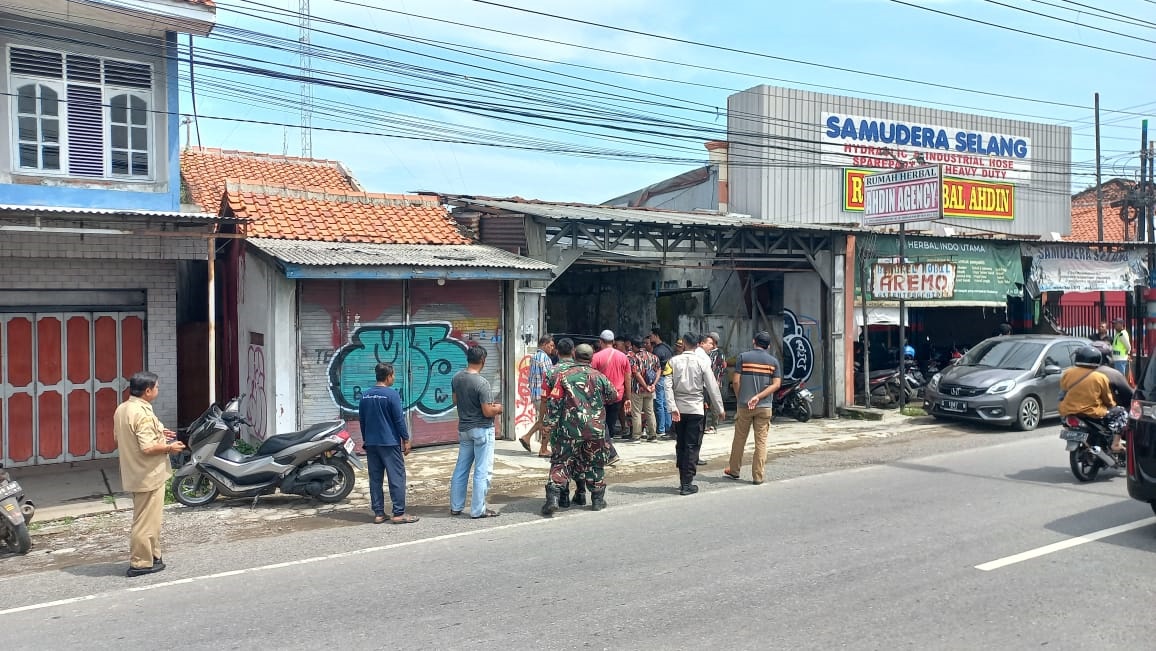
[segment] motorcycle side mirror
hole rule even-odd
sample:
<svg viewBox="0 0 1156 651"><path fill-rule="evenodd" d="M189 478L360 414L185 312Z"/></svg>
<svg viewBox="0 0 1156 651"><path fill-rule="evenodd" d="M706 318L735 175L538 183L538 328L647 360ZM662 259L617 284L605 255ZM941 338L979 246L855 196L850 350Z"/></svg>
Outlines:
<svg viewBox="0 0 1156 651"><path fill-rule="evenodd" d="M1045 376L1049 376L1061 374L1062 370L1058 365L1050 364L1043 367L1043 372Z"/></svg>

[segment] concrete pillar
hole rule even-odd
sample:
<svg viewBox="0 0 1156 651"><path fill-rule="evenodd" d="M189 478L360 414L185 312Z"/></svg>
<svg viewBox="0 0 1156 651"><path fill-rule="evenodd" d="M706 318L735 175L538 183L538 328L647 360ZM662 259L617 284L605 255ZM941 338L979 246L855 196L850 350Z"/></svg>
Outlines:
<svg viewBox="0 0 1156 651"><path fill-rule="evenodd" d="M725 141L710 141L704 145L708 151L710 163L718 168L718 211L723 214L729 213L729 190L728 175L729 143Z"/></svg>

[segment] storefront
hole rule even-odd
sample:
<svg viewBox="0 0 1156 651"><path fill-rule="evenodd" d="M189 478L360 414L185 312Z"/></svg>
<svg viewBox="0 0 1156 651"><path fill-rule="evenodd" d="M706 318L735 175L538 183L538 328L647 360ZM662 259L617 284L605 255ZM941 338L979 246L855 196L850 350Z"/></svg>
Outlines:
<svg viewBox="0 0 1156 651"><path fill-rule="evenodd" d="M913 298L907 301L908 342L916 349L916 358L921 361L950 357L953 350L963 350L994 334L1001 323L1015 321L1014 310L1010 309L1009 302L1017 303L1022 295L1024 280L1019 243L964 238L909 237L906 243L906 261L923 265L926 271L921 281L936 290L924 294L935 298ZM897 283L886 274L892 273L892 263L898 262L898 237L881 234L870 245L873 251L862 268L868 275L856 274L856 314L862 314L862 294L865 287L870 328L869 349L872 354L871 363L874 369L898 359L898 304L894 301L880 301L874 296Z"/></svg>
<svg viewBox="0 0 1156 651"><path fill-rule="evenodd" d="M617 333L644 335L656 326L669 343L684 332L719 332L722 350L729 359L748 348L755 332L763 329L779 335L773 346L790 378L805 381L816 395L815 416L829 415L844 402L845 378L834 370L844 363L842 345L845 327L844 292L846 238L841 228L798 225L785 227L734 214L626 208L469 197L448 197L459 222L476 231L482 242L553 263L555 280L519 288L516 311L520 368L527 369L540 332L573 334L591 339L607 327ZM527 429L534 423L534 408L523 378L518 383L517 427Z"/></svg>

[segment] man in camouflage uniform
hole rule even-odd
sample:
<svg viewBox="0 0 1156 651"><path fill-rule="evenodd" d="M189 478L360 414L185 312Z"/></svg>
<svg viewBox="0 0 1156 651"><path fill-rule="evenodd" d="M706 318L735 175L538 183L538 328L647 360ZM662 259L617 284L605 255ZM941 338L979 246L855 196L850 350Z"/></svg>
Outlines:
<svg viewBox="0 0 1156 651"><path fill-rule="evenodd" d="M583 343L574 349L575 361L568 365L563 362L556 366L549 381L551 385L546 393L547 407L543 421L543 428L550 433L553 453L549 480L546 485L546 502L540 512L545 516L552 516L560 506L560 497L572 477L579 486L584 484L591 492L591 509L597 511L605 507L604 467L610 456L610 444L606 437L605 404L617 399L617 391L606 376L589 366L594 353L592 346Z"/></svg>

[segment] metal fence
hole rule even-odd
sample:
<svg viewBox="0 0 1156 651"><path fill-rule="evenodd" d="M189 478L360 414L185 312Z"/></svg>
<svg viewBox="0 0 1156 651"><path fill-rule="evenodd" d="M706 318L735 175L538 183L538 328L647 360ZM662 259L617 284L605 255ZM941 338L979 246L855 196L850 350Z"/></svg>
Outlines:
<svg viewBox="0 0 1156 651"><path fill-rule="evenodd" d="M1106 309L1106 319L1102 318L1101 304L1093 304L1061 305L1057 303L1047 306L1047 310L1052 314L1064 333L1073 336L1090 337L1096 333L1101 322L1106 320L1110 325L1115 318L1129 319L1127 305L1108 305Z"/></svg>

